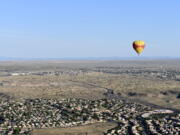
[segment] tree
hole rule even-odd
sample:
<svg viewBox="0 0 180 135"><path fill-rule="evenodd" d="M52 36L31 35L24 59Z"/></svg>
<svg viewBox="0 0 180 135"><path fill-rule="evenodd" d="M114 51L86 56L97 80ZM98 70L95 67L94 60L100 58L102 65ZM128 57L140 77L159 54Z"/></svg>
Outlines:
<svg viewBox="0 0 180 135"><path fill-rule="evenodd" d="M21 129L17 127L17 128L14 129L13 134L14 135L19 135L21 130Z"/></svg>

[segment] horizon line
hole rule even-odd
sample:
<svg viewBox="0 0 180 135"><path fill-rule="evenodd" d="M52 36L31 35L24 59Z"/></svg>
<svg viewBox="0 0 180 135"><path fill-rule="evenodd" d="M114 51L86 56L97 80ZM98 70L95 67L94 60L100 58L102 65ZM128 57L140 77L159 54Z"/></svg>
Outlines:
<svg viewBox="0 0 180 135"><path fill-rule="evenodd" d="M26 57L5 57L1 56L3 57L0 56L0 61L21 61L25 60L29 61L34 60L164 60L168 59L166 60L173 59L180 59L180 57L164 56L140 56L124 57L115 57L117 56L111 57L67 57L53 58L45 57L43 58L39 57L35 58L37 57L34 58L30 57L32 58L28 57L30 58Z"/></svg>

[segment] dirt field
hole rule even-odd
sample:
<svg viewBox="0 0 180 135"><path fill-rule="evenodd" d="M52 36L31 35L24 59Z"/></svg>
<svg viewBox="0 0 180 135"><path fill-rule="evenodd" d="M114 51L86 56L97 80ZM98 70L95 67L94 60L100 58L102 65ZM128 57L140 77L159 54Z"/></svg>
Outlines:
<svg viewBox="0 0 180 135"><path fill-rule="evenodd" d="M95 123L97 124L85 125L87 126L82 126L67 128L63 128L47 129L35 129L32 133L32 135L103 135L103 132L106 132L107 130L116 126L116 124L112 123Z"/></svg>

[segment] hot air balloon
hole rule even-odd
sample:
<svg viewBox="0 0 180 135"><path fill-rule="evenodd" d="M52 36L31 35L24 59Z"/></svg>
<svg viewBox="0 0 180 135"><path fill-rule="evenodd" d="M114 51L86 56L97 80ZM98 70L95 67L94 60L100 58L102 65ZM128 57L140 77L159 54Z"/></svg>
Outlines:
<svg viewBox="0 0 180 135"><path fill-rule="evenodd" d="M143 51L145 47L145 42L141 40L137 40L133 42L133 46L134 50L138 53L138 55L143 52Z"/></svg>

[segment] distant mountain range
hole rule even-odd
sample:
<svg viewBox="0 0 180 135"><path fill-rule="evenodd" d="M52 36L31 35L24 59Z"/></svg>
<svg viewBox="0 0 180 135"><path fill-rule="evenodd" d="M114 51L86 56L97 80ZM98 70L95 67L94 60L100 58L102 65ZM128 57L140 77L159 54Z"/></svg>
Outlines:
<svg viewBox="0 0 180 135"><path fill-rule="evenodd" d="M72 57L56 58L29 58L13 57L2 57L4 56L0 57L0 61L14 61L19 60L17 61L22 60L164 60L169 59L167 60L172 59L180 59L180 57L145 57L141 56L133 57Z"/></svg>

